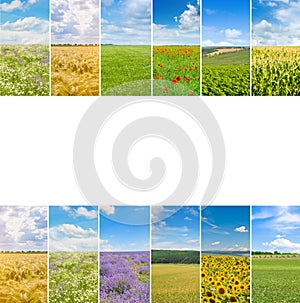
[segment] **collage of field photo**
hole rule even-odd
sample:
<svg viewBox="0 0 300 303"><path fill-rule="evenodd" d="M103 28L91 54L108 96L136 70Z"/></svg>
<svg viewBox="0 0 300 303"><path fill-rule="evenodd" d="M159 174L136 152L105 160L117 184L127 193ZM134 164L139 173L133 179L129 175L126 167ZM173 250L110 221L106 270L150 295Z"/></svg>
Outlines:
<svg viewBox="0 0 300 303"><path fill-rule="evenodd" d="M202 95L207 96L250 96L250 3L246 0L239 1L239 5L236 5L236 1L232 0L227 1L215 0L217 1L202 0L203 9L202 44Z"/></svg>
<svg viewBox="0 0 300 303"><path fill-rule="evenodd" d="M284 302L294 303L299 302L300 284L300 207L278 206L253 206L252 211L252 303L274 303L286 303Z"/></svg>
<svg viewBox="0 0 300 303"><path fill-rule="evenodd" d="M231 302L250 303L250 206L209 206L202 209L201 228L201 247L202 251L201 262L201 302L211 302L226 303Z"/></svg>
<svg viewBox="0 0 300 303"><path fill-rule="evenodd" d="M98 303L98 207L86 206L49 206L49 303L67 303L71 302L82 303Z"/></svg>
<svg viewBox="0 0 300 303"><path fill-rule="evenodd" d="M101 95L106 96L151 96L151 0L142 0L138 1L132 0L101 0L102 9L101 15Z"/></svg>
<svg viewBox="0 0 300 303"><path fill-rule="evenodd" d="M252 96L300 96L300 25L299 21L300 7L300 0L282 1L269 1L253 0L252 27L252 43L253 47L252 52Z"/></svg>
<svg viewBox="0 0 300 303"><path fill-rule="evenodd" d="M198 206L186 206L182 207L170 206L151 206L151 212L152 230L151 239L152 241L151 246L152 252L151 259L152 279L151 285L152 303L180 303L184 302L195 303L200 303L200 228L199 224L200 220L200 212Z"/></svg>
<svg viewBox="0 0 300 303"><path fill-rule="evenodd" d="M22 1L14 0L3 0L0 4L0 78L0 96L48 96L50 93L49 89L50 85L49 68L49 0L43 0L38 1L26 0Z"/></svg>
<svg viewBox="0 0 300 303"><path fill-rule="evenodd" d="M167 0L163 1L157 0L153 0L153 77L153 96L171 95L178 96L200 95L200 0L184 1L177 1Z"/></svg>
<svg viewBox="0 0 300 303"><path fill-rule="evenodd" d="M62 3L60 0L51 0L51 96L99 96L100 92L100 58L99 35L100 25L99 0L76 1L67 0Z"/></svg>
<svg viewBox="0 0 300 303"><path fill-rule="evenodd" d="M1 303L47 303L47 287L48 283L47 268L48 261L47 248L47 226L48 216L47 207L28 207L6 206L0 206L0 300Z"/></svg>
<svg viewBox="0 0 300 303"><path fill-rule="evenodd" d="M130 302L139 303L150 303L150 208L147 206L100 206L100 257L100 303L126 303Z"/></svg>

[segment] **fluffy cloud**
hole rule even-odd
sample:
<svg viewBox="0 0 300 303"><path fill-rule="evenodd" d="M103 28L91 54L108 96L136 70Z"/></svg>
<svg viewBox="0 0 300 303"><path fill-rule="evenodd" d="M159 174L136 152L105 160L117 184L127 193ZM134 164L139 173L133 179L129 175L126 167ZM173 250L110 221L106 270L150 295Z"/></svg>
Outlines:
<svg viewBox="0 0 300 303"><path fill-rule="evenodd" d="M240 30L234 29L226 29L225 32L226 39L227 38L229 39L236 38L242 35L242 32Z"/></svg>
<svg viewBox="0 0 300 303"><path fill-rule="evenodd" d="M188 221L192 221L193 220L189 217L185 217L184 220Z"/></svg>
<svg viewBox="0 0 300 303"><path fill-rule="evenodd" d="M0 250L19 251L23 250L26 251L30 250L35 251L45 251L47 248L47 207L0 207Z"/></svg>
<svg viewBox="0 0 300 303"><path fill-rule="evenodd" d="M180 15L179 22L180 23L179 28L180 30L193 31L199 31L200 23L200 19L199 8L190 4L187 5L188 10L185 11Z"/></svg>
<svg viewBox="0 0 300 303"><path fill-rule="evenodd" d="M80 226L75 225L71 224L64 224L50 228L49 232L50 238L50 250L53 251L97 251L98 241L97 232L90 228L89 229L85 229Z"/></svg>
<svg viewBox="0 0 300 303"><path fill-rule="evenodd" d="M89 0L85 1L75 0L52 0L51 5L51 11L52 39L52 43L80 43L84 44L93 43L99 43L99 4L97 0Z"/></svg>
<svg viewBox="0 0 300 303"><path fill-rule="evenodd" d="M25 4L19 0L14 0L10 3L6 3L6 2L0 4L0 11L8 12L12 12L14 10L20 9L19 10L23 8L23 4Z"/></svg>
<svg viewBox="0 0 300 303"><path fill-rule="evenodd" d="M49 21L34 17L27 17L25 18L16 20L15 22L10 22L8 21L0 25L1 35L1 39L3 44L7 43L8 44L48 44L49 36Z"/></svg>
<svg viewBox="0 0 300 303"><path fill-rule="evenodd" d="M216 246L220 244L222 242L217 241L210 244L212 246Z"/></svg>
<svg viewBox="0 0 300 303"><path fill-rule="evenodd" d="M277 251L283 252L300 253L300 243L295 243L285 238L280 237L270 242L265 242L263 244L262 242L263 246L269 247L272 251L278 250Z"/></svg>
<svg viewBox="0 0 300 303"><path fill-rule="evenodd" d="M236 228L235 227L234 231L242 233L247 233L248 231L245 226L241 226Z"/></svg>
<svg viewBox="0 0 300 303"><path fill-rule="evenodd" d="M90 210L90 212L87 208L83 207L79 207L79 208L75 210L75 216L77 217L81 217L81 216L86 218L89 219L93 219L97 218L98 214L97 210Z"/></svg>
<svg viewBox="0 0 300 303"><path fill-rule="evenodd" d="M257 23L253 25L253 45L299 45L300 41L300 25L298 21L300 13L300 1L291 1L290 3L286 2L286 5L282 6L273 7L272 15L275 20L271 21L264 19Z"/></svg>
<svg viewBox="0 0 300 303"><path fill-rule="evenodd" d="M100 208L101 212L102 212L109 216L109 215L113 215L115 212L115 207L113 206L101 206Z"/></svg>

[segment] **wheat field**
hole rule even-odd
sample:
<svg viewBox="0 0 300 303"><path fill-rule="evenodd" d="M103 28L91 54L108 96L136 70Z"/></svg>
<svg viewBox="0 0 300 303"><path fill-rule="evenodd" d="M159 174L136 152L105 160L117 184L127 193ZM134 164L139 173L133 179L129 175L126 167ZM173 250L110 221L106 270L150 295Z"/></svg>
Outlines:
<svg viewBox="0 0 300 303"><path fill-rule="evenodd" d="M51 46L51 96L99 96L99 46Z"/></svg>
<svg viewBox="0 0 300 303"><path fill-rule="evenodd" d="M47 303L47 253L42 254L18 253L0 253L0 303Z"/></svg>

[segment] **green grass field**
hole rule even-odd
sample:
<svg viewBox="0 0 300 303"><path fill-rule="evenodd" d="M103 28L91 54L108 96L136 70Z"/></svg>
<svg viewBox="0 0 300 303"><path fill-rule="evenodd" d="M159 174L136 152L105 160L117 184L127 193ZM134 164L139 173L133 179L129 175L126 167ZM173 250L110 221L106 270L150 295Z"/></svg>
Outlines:
<svg viewBox="0 0 300 303"><path fill-rule="evenodd" d="M300 258L274 258L264 257L260 258L254 257L252 261L252 303L299 303L300 285Z"/></svg>
<svg viewBox="0 0 300 303"><path fill-rule="evenodd" d="M101 73L102 77L101 90L102 95L119 95L129 96L142 95L144 96L151 95L151 46L125 46L103 45L101 48Z"/></svg>
<svg viewBox="0 0 300 303"><path fill-rule="evenodd" d="M211 51L205 51L203 56L202 79L202 95L207 96L250 96L250 49L246 49L237 52L227 53L211 56L206 55Z"/></svg>
<svg viewBox="0 0 300 303"><path fill-rule="evenodd" d="M152 264L152 303L180 303L184 302L191 303L200 303L200 265L194 264Z"/></svg>

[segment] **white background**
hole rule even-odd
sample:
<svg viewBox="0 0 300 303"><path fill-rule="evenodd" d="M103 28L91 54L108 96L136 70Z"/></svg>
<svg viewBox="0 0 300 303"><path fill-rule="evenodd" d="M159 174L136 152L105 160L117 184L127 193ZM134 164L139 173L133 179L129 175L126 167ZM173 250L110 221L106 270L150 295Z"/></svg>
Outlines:
<svg viewBox="0 0 300 303"><path fill-rule="evenodd" d="M300 177L300 145L299 141L300 123L300 97L201 97L215 116L222 130L226 147L226 170L222 186L213 203L215 205L300 205L299 185ZM0 110L0 205L50 205L67 204L71 205L86 204L76 183L73 170L73 141L80 119L88 108L97 98L91 97L1 97Z"/></svg>

